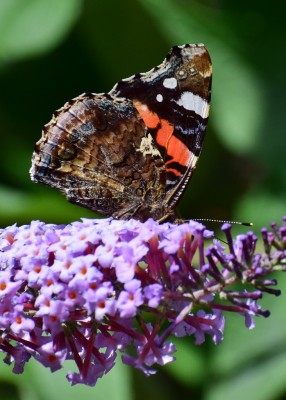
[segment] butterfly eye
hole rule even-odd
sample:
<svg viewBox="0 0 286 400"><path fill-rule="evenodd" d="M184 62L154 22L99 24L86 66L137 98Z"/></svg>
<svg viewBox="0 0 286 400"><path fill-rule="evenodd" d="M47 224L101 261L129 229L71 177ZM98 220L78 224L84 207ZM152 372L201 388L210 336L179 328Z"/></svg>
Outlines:
<svg viewBox="0 0 286 400"><path fill-rule="evenodd" d="M70 144L66 143L65 142L64 147L60 147L57 153L57 155L60 159L65 161L69 161L75 158L77 154L76 149L76 148L73 144L69 143Z"/></svg>

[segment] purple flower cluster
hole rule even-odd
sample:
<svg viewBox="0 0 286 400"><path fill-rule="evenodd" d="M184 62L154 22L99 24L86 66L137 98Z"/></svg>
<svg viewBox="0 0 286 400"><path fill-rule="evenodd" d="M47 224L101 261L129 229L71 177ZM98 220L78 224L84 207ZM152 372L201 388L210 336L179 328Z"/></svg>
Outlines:
<svg viewBox="0 0 286 400"><path fill-rule="evenodd" d="M261 230L265 251L261 254L255 252L257 239L251 231L232 240L230 225L226 224L222 227L226 237L226 248L216 239L205 249L207 240L212 239L212 233L199 223L192 221L180 225L160 224L150 219L144 223L135 220L123 221L109 219L93 220L84 219L66 226L58 226L35 221L28 225L19 227L15 225L0 231L0 350L6 353L5 363L14 363L14 373L22 373L26 362L33 357L53 372L62 367L65 360L74 360L79 371L75 373L69 372L67 378L73 384L81 383L92 385L113 367L118 350L123 353L123 362L140 369L148 376L156 372L151 367L155 364L164 365L174 360L175 347L169 335L180 337L193 334L196 344L202 344L208 334L217 345L223 338L224 322L223 311L235 312L244 315L248 329L254 326L253 316L268 316L270 312L262 310L258 303L264 291L278 296L279 291L273 288L277 281L266 277L277 269L285 269L286 249L286 218L281 228L273 224L272 231ZM237 281L245 285L243 291L231 290Z"/></svg>

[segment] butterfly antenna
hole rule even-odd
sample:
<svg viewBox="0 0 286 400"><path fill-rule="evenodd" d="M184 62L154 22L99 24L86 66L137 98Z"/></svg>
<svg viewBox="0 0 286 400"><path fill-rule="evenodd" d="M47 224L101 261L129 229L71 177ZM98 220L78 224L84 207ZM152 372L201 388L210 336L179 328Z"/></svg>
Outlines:
<svg viewBox="0 0 286 400"><path fill-rule="evenodd" d="M253 226L253 223L251 222L232 221L226 220L212 219L204 218L196 218L193 220L200 222L209 222L222 223L226 223L239 225L248 226Z"/></svg>

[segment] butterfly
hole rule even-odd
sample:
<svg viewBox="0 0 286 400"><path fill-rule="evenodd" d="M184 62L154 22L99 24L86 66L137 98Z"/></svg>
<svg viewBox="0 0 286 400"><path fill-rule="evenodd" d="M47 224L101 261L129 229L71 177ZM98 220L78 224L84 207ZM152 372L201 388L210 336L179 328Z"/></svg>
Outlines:
<svg viewBox="0 0 286 400"><path fill-rule="evenodd" d="M33 181L54 187L61 191L69 201L107 216L120 219L134 218L145 222L150 217L160 222L167 221L174 222L178 221L175 207L196 167L201 151L209 114L211 92L212 66L209 54L205 46L201 44L186 44L171 48L163 62L146 73L140 73L119 81L109 93L85 93L71 100L54 113L51 121L44 126L41 139L35 145L30 172Z"/></svg>

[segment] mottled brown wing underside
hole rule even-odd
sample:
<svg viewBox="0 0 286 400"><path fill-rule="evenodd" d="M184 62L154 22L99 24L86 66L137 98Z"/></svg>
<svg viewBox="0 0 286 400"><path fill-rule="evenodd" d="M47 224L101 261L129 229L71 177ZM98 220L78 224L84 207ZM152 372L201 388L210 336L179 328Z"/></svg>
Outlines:
<svg viewBox="0 0 286 400"><path fill-rule="evenodd" d="M145 125L131 101L104 95L85 94L69 102L61 109L56 112L51 122L44 127L42 137L35 147L31 175L33 180L57 188L72 202L106 215L121 218L129 218L134 216L140 219L153 208L162 200L165 170L163 162Z"/></svg>

